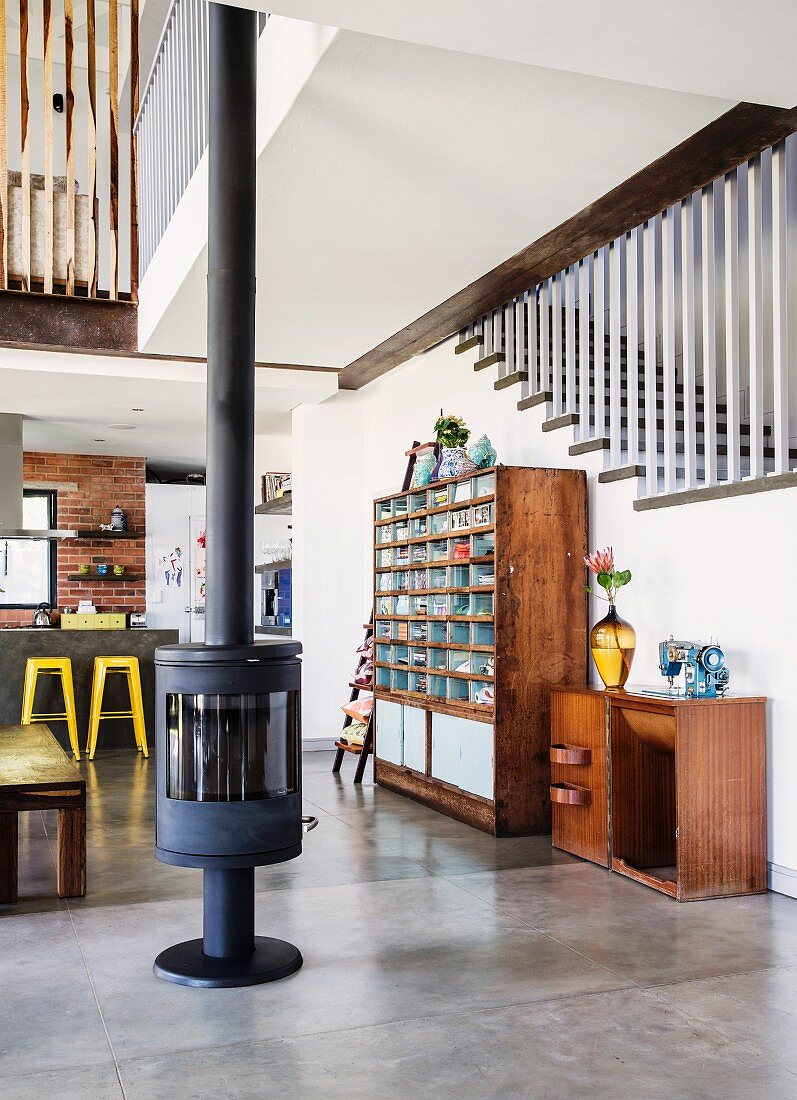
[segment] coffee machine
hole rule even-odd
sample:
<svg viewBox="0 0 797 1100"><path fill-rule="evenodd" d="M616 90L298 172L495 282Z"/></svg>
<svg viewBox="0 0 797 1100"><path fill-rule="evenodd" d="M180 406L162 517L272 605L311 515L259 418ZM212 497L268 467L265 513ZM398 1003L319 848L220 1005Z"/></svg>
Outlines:
<svg viewBox="0 0 797 1100"><path fill-rule="evenodd" d="M289 630L292 625L292 570L290 566L282 566L274 569L264 566L260 574L261 581L260 602L260 626L264 628L280 628Z"/></svg>

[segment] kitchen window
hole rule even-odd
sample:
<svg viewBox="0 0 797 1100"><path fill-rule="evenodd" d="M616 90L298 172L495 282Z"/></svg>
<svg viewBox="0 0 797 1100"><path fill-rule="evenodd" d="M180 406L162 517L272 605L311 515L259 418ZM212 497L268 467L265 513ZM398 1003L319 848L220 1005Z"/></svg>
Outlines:
<svg viewBox="0 0 797 1100"><path fill-rule="evenodd" d="M43 602L56 606L56 584L57 544L55 540L32 539L9 539L0 541L0 589L0 606L7 608L34 608ZM56 513L56 492L52 490L23 490L23 528L42 529L55 527Z"/></svg>

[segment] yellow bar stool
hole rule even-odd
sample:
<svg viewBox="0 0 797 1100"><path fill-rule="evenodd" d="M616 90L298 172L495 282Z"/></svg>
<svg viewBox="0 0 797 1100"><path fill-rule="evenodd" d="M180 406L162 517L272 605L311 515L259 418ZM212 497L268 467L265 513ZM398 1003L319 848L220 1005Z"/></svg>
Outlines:
<svg viewBox="0 0 797 1100"><path fill-rule="evenodd" d="M43 721L66 721L71 747L76 761L80 758L71 662L69 658L53 657L32 657L27 659L24 682L21 724L25 725ZM38 676L60 676L65 709L63 712L48 713L34 712L34 702Z"/></svg>
<svg viewBox="0 0 797 1100"><path fill-rule="evenodd" d="M111 718L132 718L137 749L147 758L148 753L138 659L134 657L121 656L95 657L90 709L87 745L86 751L92 761L96 750L100 720ZM130 700L130 711L102 711L102 703L106 680L108 674L121 674L126 675Z"/></svg>

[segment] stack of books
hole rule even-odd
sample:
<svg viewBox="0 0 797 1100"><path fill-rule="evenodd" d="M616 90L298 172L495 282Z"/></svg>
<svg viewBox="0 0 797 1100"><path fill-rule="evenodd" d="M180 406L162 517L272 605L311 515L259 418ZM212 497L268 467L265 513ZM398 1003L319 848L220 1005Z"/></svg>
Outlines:
<svg viewBox="0 0 797 1100"><path fill-rule="evenodd" d="M468 559L470 556L470 543L469 539L458 539L454 542L453 559L456 560Z"/></svg>
<svg viewBox="0 0 797 1100"><path fill-rule="evenodd" d="M261 479L262 499L264 503L282 496L291 491L291 473L286 473L271 472L263 475Z"/></svg>

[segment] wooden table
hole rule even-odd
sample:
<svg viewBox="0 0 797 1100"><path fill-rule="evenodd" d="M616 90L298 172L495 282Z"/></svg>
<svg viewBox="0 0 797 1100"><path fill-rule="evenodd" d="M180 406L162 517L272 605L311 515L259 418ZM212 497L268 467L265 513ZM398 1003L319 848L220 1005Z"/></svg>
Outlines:
<svg viewBox="0 0 797 1100"><path fill-rule="evenodd" d="M60 897L84 896L86 891L86 783L79 771L66 755L45 724L33 724L26 726L0 726L0 903L16 902L18 895L18 813L24 811L59 809L57 891Z"/></svg>

